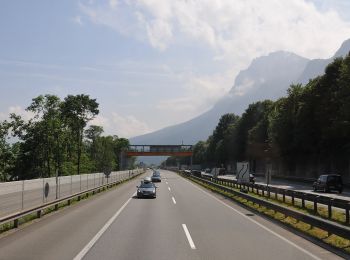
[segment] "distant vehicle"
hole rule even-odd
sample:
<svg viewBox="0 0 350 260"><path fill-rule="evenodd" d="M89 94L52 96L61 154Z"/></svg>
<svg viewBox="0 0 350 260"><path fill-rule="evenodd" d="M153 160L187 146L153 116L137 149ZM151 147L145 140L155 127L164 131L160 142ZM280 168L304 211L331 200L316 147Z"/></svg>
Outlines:
<svg viewBox="0 0 350 260"><path fill-rule="evenodd" d="M341 176L336 174L330 174L326 175L320 175L317 181L313 183L313 189L314 191L321 190L325 192L330 192L328 191L334 190L339 191L337 192L342 193L343 188L343 184Z"/></svg>
<svg viewBox="0 0 350 260"><path fill-rule="evenodd" d="M152 177L151 178L152 182L161 182L161 177L159 171L154 171Z"/></svg>
<svg viewBox="0 0 350 260"><path fill-rule="evenodd" d="M151 177L145 177L143 181L141 182L145 183L148 183L152 182Z"/></svg>
<svg viewBox="0 0 350 260"><path fill-rule="evenodd" d="M150 181L145 182L145 180L141 182L140 186L137 186L137 197L140 198L147 197L156 198L156 188L155 184Z"/></svg>
<svg viewBox="0 0 350 260"><path fill-rule="evenodd" d="M201 171L199 170L192 170L191 173L191 175L198 177L201 177Z"/></svg>
<svg viewBox="0 0 350 260"><path fill-rule="evenodd" d="M255 175L252 173L250 173L249 178L249 182L253 184L255 183Z"/></svg>
<svg viewBox="0 0 350 260"><path fill-rule="evenodd" d="M209 168L207 168L203 171L206 173L211 173L211 169Z"/></svg>

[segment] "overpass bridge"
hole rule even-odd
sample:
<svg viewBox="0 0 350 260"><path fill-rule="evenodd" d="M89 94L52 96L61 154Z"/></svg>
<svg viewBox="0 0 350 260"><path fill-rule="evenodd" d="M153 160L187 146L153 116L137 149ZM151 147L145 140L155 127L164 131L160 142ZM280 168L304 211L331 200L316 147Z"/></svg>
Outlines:
<svg viewBox="0 0 350 260"><path fill-rule="evenodd" d="M121 152L120 157L120 170L125 169L127 165L127 159L131 157L144 156L170 156L187 157L191 157L190 164L192 169L193 145L186 145L182 144L180 145L130 145L128 148Z"/></svg>

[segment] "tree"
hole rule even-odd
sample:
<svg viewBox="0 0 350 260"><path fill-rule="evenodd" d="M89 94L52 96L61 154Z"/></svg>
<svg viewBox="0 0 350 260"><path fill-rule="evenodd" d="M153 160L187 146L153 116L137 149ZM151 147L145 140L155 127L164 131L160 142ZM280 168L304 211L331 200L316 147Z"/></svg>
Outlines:
<svg viewBox="0 0 350 260"><path fill-rule="evenodd" d="M99 106L95 99L91 99L88 95L81 94L79 95L68 95L64 100L62 104L62 114L65 122L71 129L73 133L76 137L77 149L77 174L80 174L81 162L82 147L83 135L83 131L89 121L90 121L99 113L98 106Z"/></svg>

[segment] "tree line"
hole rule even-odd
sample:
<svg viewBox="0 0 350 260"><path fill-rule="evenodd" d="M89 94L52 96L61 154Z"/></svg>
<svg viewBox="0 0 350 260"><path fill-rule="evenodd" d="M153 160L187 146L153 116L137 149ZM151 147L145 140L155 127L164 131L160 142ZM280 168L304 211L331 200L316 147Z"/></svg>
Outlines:
<svg viewBox="0 0 350 260"><path fill-rule="evenodd" d="M129 145L128 139L103 135L104 131L101 126L89 125L89 122L99 114L99 105L96 100L91 98L87 95L82 94L78 95L68 95L62 100L56 95L41 95L32 99L31 103L25 110L32 115L27 121L23 116L13 113L9 115L9 119L0 122L0 181L17 180L56 176L116 170L118 168L120 151Z"/></svg>
<svg viewBox="0 0 350 260"><path fill-rule="evenodd" d="M313 165L315 176L320 168L334 172L345 171L349 172L350 132L350 56L343 58L337 58L326 67L324 75L311 79L307 85L293 84L288 88L287 95L275 101L265 100L250 104L242 115L226 114L221 117L218 124L212 134L207 140L198 142L194 147L193 164L200 164L204 167L222 166L232 162L248 160L252 162L258 160L263 161L267 159L281 163L286 171L293 172L301 165ZM175 161L187 164L189 158L168 158L167 166Z"/></svg>

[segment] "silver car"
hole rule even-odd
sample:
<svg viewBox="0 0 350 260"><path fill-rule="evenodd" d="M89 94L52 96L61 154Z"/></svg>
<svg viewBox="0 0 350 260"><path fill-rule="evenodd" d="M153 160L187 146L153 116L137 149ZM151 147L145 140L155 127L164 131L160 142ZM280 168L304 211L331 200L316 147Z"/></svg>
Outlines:
<svg viewBox="0 0 350 260"><path fill-rule="evenodd" d="M152 182L161 182L161 177L159 172L158 171L154 171L152 177L151 178Z"/></svg>
<svg viewBox="0 0 350 260"><path fill-rule="evenodd" d="M137 197L139 198L148 197L152 198L156 198L156 188L157 188L154 183L150 182L143 182L145 181L141 182L140 186L137 186Z"/></svg>

